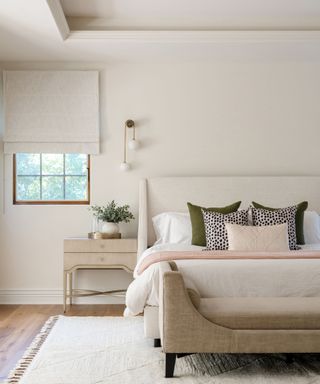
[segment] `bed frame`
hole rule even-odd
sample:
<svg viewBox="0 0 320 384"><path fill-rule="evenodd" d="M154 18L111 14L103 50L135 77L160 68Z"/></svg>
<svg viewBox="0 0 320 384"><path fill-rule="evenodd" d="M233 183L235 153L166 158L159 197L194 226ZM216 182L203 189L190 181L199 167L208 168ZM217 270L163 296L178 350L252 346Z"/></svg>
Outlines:
<svg viewBox="0 0 320 384"><path fill-rule="evenodd" d="M138 255L138 259L143 251L153 244L155 240L155 236L152 224L152 217L162 212L168 211L187 212L187 201L204 206L224 206L238 200L242 201L241 208L247 208L253 200L271 206L285 206L306 200L310 203L308 209L320 212L320 176L299 176L233 177L166 177L146 179L140 181L139 202ZM156 346L160 337L159 326L159 308L147 306L144 313L145 336L155 339Z"/></svg>

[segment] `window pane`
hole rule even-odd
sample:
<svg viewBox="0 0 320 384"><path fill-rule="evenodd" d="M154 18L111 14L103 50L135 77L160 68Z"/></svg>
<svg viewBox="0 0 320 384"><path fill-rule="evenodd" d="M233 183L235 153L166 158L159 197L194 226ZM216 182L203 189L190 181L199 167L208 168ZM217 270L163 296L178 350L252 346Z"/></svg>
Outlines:
<svg viewBox="0 0 320 384"><path fill-rule="evenodd" d="M45 175L63 175L63 154L42 154L42 174Z"/></svg>
<svg viewBox="0 0 320 384"><path fill-rule="evenodd" d="M87 155L83 154L66 154L65 157L65 173L68 175L86 175L87 171Z"/></svg>
<svg viewBox="0 0 320 384"><path fill-rule="evenodd" d="M39 200L40 198L40 177L30 176L17 176L16 191L16 199L19 200Z"/></svg>
<svg viewBox="0 0 320 384"><path fill-rule="evenodd" d="M40 154L20 153L16 155L16 171L17 175L39 175L40 173Z"/></svg>
<svg viewBox="0 0 320 384"><path fill-rule="evenodd" d="M47 202L54 201L82 201L87 202L89 198L88 183L89 167L88 155L84 154L39 154L19 153L15 155L16 165L15 186L16 184L15 198L16 202L31 201L35 203L43 201Z"/></svg>
<svg viewBox="0 0 320 384"><path fill-rule="evenodd" d="M87 200L87 177L85 176L80 177L76 176L66 176L66 197L65 195L66 200Z"/></svg>
<svg viewBox="0 0 320 384"><path fill-rule="evenodd" d="M43 176L42 179L42 200L64 200L64 190L63 186L64 178L59 176Z"/></svg>

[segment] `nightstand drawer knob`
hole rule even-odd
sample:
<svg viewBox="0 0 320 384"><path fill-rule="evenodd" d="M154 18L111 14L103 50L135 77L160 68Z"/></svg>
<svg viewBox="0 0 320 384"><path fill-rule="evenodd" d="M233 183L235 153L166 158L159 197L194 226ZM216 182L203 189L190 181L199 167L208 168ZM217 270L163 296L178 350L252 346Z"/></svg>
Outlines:
<svg viewBox="0 0 320 384"><path fill-rule="evenodd" d="M102 262L106 259L104 257L100 257L100 261Z"/></svg>
<svg viewBox="0 0 320 384"><path fill-rule="evenodd" d="M101 249L105 248L104 244L101 244L100 247Z"/></svg>

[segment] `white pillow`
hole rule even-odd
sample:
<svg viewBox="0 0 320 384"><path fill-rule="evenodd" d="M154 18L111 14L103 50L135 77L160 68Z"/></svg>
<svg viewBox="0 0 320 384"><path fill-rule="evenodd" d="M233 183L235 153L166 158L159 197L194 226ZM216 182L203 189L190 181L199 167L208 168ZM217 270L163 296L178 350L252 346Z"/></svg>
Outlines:
<svg viewBox="0 0 320 384"><path fill-rule="evenodd" d="M304 234L305 244L311 244L320 243L320 219L319 214L315 211L305 211L304 214Z"/></svg>
<svg viewBox="0 0 320 384"><path fill-rule="evenodd" d="M289 251L288 232L288 227L287 223L277 225L257 226L244 226L235 224L225 223L228 236L229 250L246 251Z"/></svg>
<svg viewBox="0 0 320 384"><path fill-rule="evenodd" d="M191 224L189 213L169 212L164 212L152 218L153 225L157 239L155 243L156 245L161 244L168 243L191 244L192 235Z"/></svg>

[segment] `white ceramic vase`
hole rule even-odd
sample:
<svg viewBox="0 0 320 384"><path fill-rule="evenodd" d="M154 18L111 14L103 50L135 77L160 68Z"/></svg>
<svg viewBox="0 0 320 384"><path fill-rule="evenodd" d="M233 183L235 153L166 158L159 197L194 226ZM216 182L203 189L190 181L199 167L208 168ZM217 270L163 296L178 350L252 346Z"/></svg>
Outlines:
<svg viewBox="0 0 320 384"><path fill-rule="evenodd" d="M101 229L103 233L106 233L111 235L119 233L119 225L117 223L109 222L104 222L102 223L102 227Z"/></svg>

